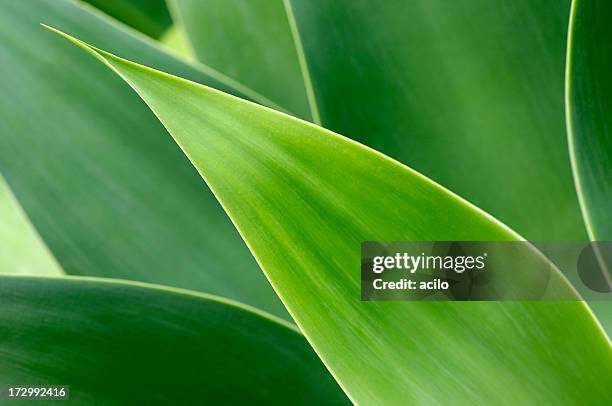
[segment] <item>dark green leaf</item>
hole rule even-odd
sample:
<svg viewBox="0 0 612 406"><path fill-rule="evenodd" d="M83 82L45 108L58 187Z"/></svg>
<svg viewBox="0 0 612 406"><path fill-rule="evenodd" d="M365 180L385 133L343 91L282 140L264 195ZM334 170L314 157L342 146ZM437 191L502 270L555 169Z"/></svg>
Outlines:
<svg viewBox="0 0 612 406"><path fill-rule="evenodd" d="M194 404L296 404L347 403L342 392L313 352L301 334L286 324L238 304L212 297L158 287L96 279L17 277L1 276L0 281L0 385L70 385L70 404L97 405L165 405Z"/></svg>
<svg viewBox="0 0 612 406"><path fill-rule="evenodd" d="M584 218L592 240L612 240L612 3L604 0L576 0L573 7L572 20L568 51L567 90L569 143L572 154L578 193L581 199Z"/></svg>
<svg viewBox="0 0 612 406"><path fill-rule="evenodd" d="M155 38L159 38L172 24L172 19L169 13L165 0L83 0L120 21L149 36Z"/></svg>
<svg viewBox="0 0 612 406"><path fill-rule="evenodd" d="M574 178L585 224L591 240L612 240L612 41L612 5L609 1L591 0L587 1L575 0L573 4L568 45L566 88L567 103L568 137L574 172ZM612 307L610 302L591 303L591 305L610 335L612 333ZM600 266L609 286L612 286L612 264L607 263L601 255Z"/></svg>

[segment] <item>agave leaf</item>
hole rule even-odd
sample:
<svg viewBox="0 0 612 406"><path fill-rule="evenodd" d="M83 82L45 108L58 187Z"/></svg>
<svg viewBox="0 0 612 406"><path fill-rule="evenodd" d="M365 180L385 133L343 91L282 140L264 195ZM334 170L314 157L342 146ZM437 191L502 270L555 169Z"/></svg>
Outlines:
<svg viewBox="0 0 612 406"><path fill-rule="evenodd" d="M347 403L342 392L298 331L287 324L237 303L209 296L148 285L90 278L53 278L2 276L0 280L0 385L70 385L70 402L84 405L184 404L187 399L198 399L207 404L311 404L315 402Z"/></svg>
<svg viewBox="0 0 612 406"><path fill-rule="evenodd" d="M373 0L353 1L287 0L292 6L323 126L350 136L407 164L491 213L530 240L584 239L585 233L573 187L567 149L564 145L563 84L565 42L569 1L504 0L500 3L486 0L457 1L437 0L390 0L381 5Z"/></svg>
<svg viewBox="0 0 612 406"><path fill-rule="evenodd" d="M57 0L39 1L0 1L0 76L0 93L7 97L0 98L0 168L31 221L66 273L131 279L205 291L238 300L286 317L286 312L213 195L202 189L203 183L154 116L122 81L95 61L81 58L78 50L40 26L40 21L47 21L90 39L103 43L136 59L227 90L232 87L166 53L152 42L133 35L111 20L82 8L72 1Z"/></svg>
<svg viewBox="0 0 612 406"><path fill-rule="evenodd" d="M3 177L0 174L0 273L55 275L62 275L63 272L28 219Z"/></svg>
<svg viewBox="0 0 612 406"><path fill-rule="evenodd" d="M612 36L612 4L605 1L573 1L568 44L566 87L566 98L568 138L576 188L580 203L585 224L591 240L612 240L612 78L610 74L612 70L612 46L609 40ZM591 305L610 334L612 334L612 307L610 302L591 303ZM608 286L612 286L612 265L601 255L600 265Z"/></svg>
<svg viewBox="0 0 612 406"><path fill-rule="evenodd" d="M172 26L172 19L169 13L165 0L83 0L86 2L122 22L147 35L154 38L159 38Z"/></svg>
<svg viewBox="0 0 612 406"><path fill-rule="evenodd" d="M169 4L178 25L183 27L197 59L210 66L243 83L300 117L310 119L314 116L316 121L316 111L311 112L300 65L301 48L299 43L295 43L290 24L282 0L170 0Z"/></svg>
<svg viewBox="0 0 612 406"><path fill-rule="evenodd" d="M612 38L612 3L604 1L578 1L573 4L568 46L567 89L567 109L569 146L572 157L577 191L581 201L583 217L592 240L612 240L612 52L612 44L608 39Z"/></svg>
<svg viewBox="0 0 612 406"><path fill-rule="evenodd" d="M499 240L519 238L516 234L486 214L421 175L375 151L319 127L223 93L122 59L68 37L109 66L133 87L164 124L220 200L300 328L351 399L359 404L440 403L512 404L537 403L571 404L576 402L605 403L612 400L608 385L612 367L612 347L586 306L580 302L491 302L487 303L359 302L359 243L363 240L459 240L466 239ZM557 289L570 289L555 273ZM567 326L571 323L573 334L567 335ZM523 274L516 279L531 277Z"/></svg>

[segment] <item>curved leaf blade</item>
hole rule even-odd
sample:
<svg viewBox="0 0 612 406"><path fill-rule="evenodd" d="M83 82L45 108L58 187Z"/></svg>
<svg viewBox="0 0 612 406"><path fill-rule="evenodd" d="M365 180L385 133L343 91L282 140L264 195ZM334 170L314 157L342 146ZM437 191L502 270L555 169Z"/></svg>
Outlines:
<svg viewBox="0 0 612 406"><path fill-rule="evenodd" d="M204 291L235 299L288 318L286 312L237 233L212 194L203 189L203 182L154 116L122 81L95 61L81 58L80 51L40 26L40 21L46 21L95 41L99 41L138 60L238 94L244 95L204 72L166 53L150 41L132 35L114 22L66 0L0 1L0 76L0 93L7 96L0 99L0 168L31 221L66 273L137 280Z"/></svg>
<svg viewBox="0 0 612 406"><path fill-rule="evenodd" d="M612 26L610 22L612 15L612 6L609 2L596 0L586 1L573 1L572 14L568 45L567 89L568 136L578 194L581 200L584 219L592 240L612 240L612 66Z"/></svg>
<svg viewBox="0 0 612 406"><path fill-rule="evenodd" d="M508 240L519 236L481 211L417 173L361 145L316 126L197 84L138 65L68 37L110 67L138 92L178 142L224 206L300 328L351 399L358 403L541 403L605 402L612 400L607 381L612 371L612 346L586 306L580 302L489 302L485 303L359 302L359 243L363 240ZM570 289L557 273L552 277L557 289ZM570 322L575 332L569 338L565 330Z"/></svg>
<svg viewBox="0 0 612 406"><path fill-rule="evenodd" d="M566 113L568 142L576 189L587 231L591 240L612 240L612 113L612 81L610 74L612 67L612 47L609 40L612 36L610 21L612 17L612 7L608 2L595 0L586 2L582 1L573 1L568 37L566 76ZM612 335L612 306L607 302L591 303L591 305L607 330ZM612 265L601 254L600 263L603 275L612 287Z"/></svg>
<svg viewBox="0 0 612 406"><path fill-rule="evenodd" d="M19 385L61 384L70 386L70 403L91 405L178 404L190 399L197 399L208 404L310 404L314 402L347 403L343 394L300 334L289 325L236 303L204 295L152 286L101 279L16 277L1 276L0 284L0 384Z"/></svg>

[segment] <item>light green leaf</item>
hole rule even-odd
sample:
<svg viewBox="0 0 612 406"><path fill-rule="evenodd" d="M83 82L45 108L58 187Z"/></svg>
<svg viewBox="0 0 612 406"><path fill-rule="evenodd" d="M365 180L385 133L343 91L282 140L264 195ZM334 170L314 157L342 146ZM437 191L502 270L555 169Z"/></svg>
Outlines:
<svg viewBox="0 0 612 406"><path fill-rule="evenodd" d="M172 26L172 19L170 15L166 4L166 0L83 0L86 2L122 22L147 35L154 38L159 38L167 30Z"/></svg>
<svg viewBox="0 0 612 406"><path fill-rule="evenodd" d="M148 285L98 279L19 277L1 276L0 281L0 385L70 385L70 404L97 405L154 405L185 404L187 399L197 399L206 404L296 404L347 403L343 394L300 333L288 325L240 304L213 297Z"/></svg>
<svg viewBox="0 0 612 406"><path fill-rule="evenodd" d="M311 112L299 60L301 49L299 43L295 45L290 24L282 0L168 0L176 22L184 28L197 59L254 89L298 116L306 119L317 118L315 110Z"/></svg>
<svg viewBox="0 0 612 406"><path fill-rule="evenodd" d="M82 58L80 51L40 26L41 21L51 23L143 62L228 91L233 89L218 79L166 53L151 41L134 36L111 20L82 8L72 1L58 0L0 1L0 74L4 79L0 81L0 168L31 221L66 273L131 279L205 291L238 300L287 317L286 312L218 203L155 117L122 81L94 60Z"/></svg>
<svg viewBox="0 0 612 406"><path fill-rule="evenodd" d="M573 187L567 149L564 144L563 87L565 43L569 1L491 0L389 0L382 5L375 0L289 0L293 8L323 126L350 136L407 164L491 213L530 240L581 239L586 237Z"/></svg>
<svg viewBox="0 0 612 406"><path fill-rule="evenodd" d="M0 174L0 273L58 275L62 276L63 272L28 219L3 177Z"/></svg>
<svg viewBox="0 0 612 406"><path fill-rule="evenodd" d="M220 200L300 328L351 399L360 404L544 404L607 403L612 401L608 378L612 372L612 347L586 306L580 302L429 302L360 302L360 240L502 240L519 238L516 234L481 211L421 175L373 150L316 126L197 84L135 64L69 38L96 56L131 85L158 116ZM550 275L553 288L570 295L564 281L557 273ZM517 273L517 283L534 276Z"/></svg>

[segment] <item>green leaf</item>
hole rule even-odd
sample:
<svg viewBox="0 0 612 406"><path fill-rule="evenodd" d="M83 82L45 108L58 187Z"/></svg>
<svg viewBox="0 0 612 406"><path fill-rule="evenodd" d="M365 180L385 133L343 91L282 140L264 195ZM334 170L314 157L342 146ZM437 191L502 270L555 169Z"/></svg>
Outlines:
<svg viewBox="0 0 612 406"><path fill-rule="evenodd" d="M0 174L0 273L55 275L63 275L62 270L33 227L3 177Z"/></svg>
<svg viewBox="0 0 612 406"><path fill-rule="evenodd" d="M539 404L606 403L612 401L608 378L612 372L612 347L586 306L580 302L367 302L360 302L360 265L359 243L364 240L502 240L519 238L516 234L481 211L421 175L375 151L319 127L236 98L223 93L122 59L69 37L71 41L88 50L127 81L149 105L198 169L227 211L300 328L351 399L359 404ZM550 275L552 288L570 295L566 282L556 273ZM536 276L517 271L517 284ZM572 325L572 335L567 334L567 325Z"/></svg>
<svg viewBox="0 0 612 406"><path fill-rule="evenodd" d="M0 281L0 385L70 385L70 403L89 405L182 404L188 399L197 399L206 404L280 404L347 403L343 394L299 332L285 323L239 304L213 297L159 287L101 279L17 277L1 276Z"/></svg>
<svg viewBox="0 0 612 406"><path fill-rule="evenodd" d="M350 136L407 164L477 205L532 240L583 239L585 234L573 186L567 150L564 144L563 87L565 43L569 1L550 0L458 1L436 0L390 0L381 5L375 0L289 0L294 11L323 126Z"/></svg>
<svg viewBox="0 0 612 406"><path fill-rule="evenodd" d="M82 58L80 51L39 25L43 20L149 64L240 95L219 79L166 53L150 41L132 35L111 20L82 8L72 1L56 0L40 1L0 1L0 75L7 79L0 82L0 168L34 226L66 273L138 280L204 291L235 299L285 317L286 312L220 206L154 116L122 81L94 60Z"/></svg>
<svg viewBox="0 0 612 406"><path fill-rule="evenodd" d="M574 0L568 45L567 89L567 101L568 135L577 189L581 202L584 219L591 238L595 240L612 240L612 55L612 23L612 2L596 0L586 1Z"/></svg>
<svg viewBox="0 0 612 406"><path fill-rule="evenodd" d="M122 22L147 35L154 38L159 38L167 30L172 26L172 19L169 13L165 0L83 0L86 2Z"/></svg>
<svg viewBox="0 0 612 406"><path fill-rule="evenodd" d="M170 0L169 5L178 24L184 28L197 59L250 87L300 117L308 119L317 118L317 112L310 109L299 60L301 49L299 44L295 44L290 24L282 0Z"/></svg>
<svg viewBox="0 0 612 406"><path fill-rule="evenodd" d="M576 189L581 206L583 218L591 240L612 240L612 214L610 209L612 200L612 79L610 74L612 67L612 47L609 40L612 36L612 27L610 23L612 16L612 5L605 1L573 1L568 42L567 72L566 79L566 100L568 139ZM608 301L590 304L612 336L612 306ZM612 286L612 265L601 256L600 266L609 286Z"/></svg>

